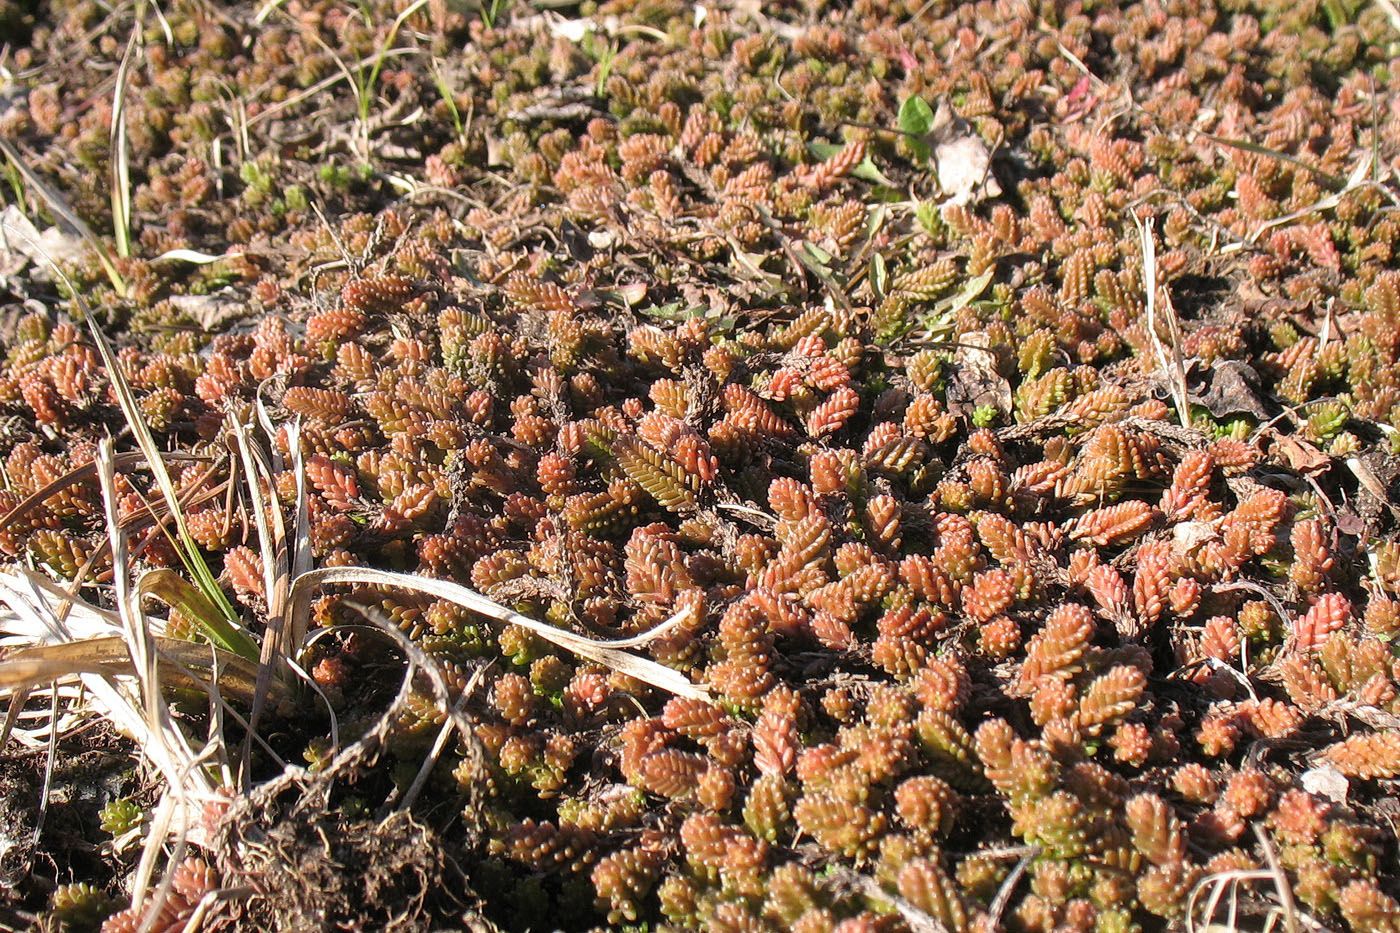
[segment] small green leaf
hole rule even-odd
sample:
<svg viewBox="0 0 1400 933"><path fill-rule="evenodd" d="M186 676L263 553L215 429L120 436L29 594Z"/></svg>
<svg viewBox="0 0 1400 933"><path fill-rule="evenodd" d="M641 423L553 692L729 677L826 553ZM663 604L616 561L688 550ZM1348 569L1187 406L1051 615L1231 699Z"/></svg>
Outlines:
<svg viewBox="0 0 1400 933"><path fill-rule="evenodd" d="M204 636L215 645L254 663L258 661L260 649L257 643L233 621L229 620L221 609L204 593L170 569L158 569L144 573L138 585L138 592L143 596L150 595L177 609L198 626Z"/></svg>
<svg viewBox="0 0 1400 933"><path fill-rule="evenodd" d="M882 298L886 295L887 273L886 264L883 255L877 252L873 255L870 273L872 288L878 297Z"/></svg>
<svg viewBox="0 0 1400 933"><path fill-rule="evenodd" d="M877 183L872 187L868 201L870 203L898 204L907 202L908 192L893 186L882 183Z"/></svg>
<svg viewBox="0 0 1400 933"><path fill-rule="evenodd" d="M679 321L702 314L704 309L699 306L686 307L679 301L636 309L638 313L660 320Z"/></svg>
<svg viewBox="0 0 1400 933"><path fill-rule="evenodd" d="M921 326L935 336L950 331L959 311L977 299L991 282L995 274L995 270L989 270L981 275L967 280L959 292L941 299L928 311L919 315L918 319Z"/></svg>
<svg viewBox="0 0 1400 933"><path fill-rule="evenodd" d="M907 141L917 162L927 164L932 156L932 150L925 138L934 125L934 112L921 97L914 96L906 99L901 105L898 115L899 128L907 135Z"/></svg>
<svg viewBox="0 0 1400 933"><path fill-rule="evenodd" d="M932 200L918 202L915 211L915 217L922 228L932 236L938 236L941 222L938 205Z"/></svg>
<svg viewBox="0 0 1400 933"><path fill-rule="evenodd" d="M802 241L800 245L809 258L816 263L823 266L828 266L831 262L833 258L830 253L815 244L808 241Z"/></svg>
<svg viewBox="0 0 1400 933"><path fill-rule="evenodd" d="M918 96L912 96L903 100L898 113L898 123L901 130L906 133L915 136L923 136L931 130L934 120L934 113L928 103Z"/></svg>
<svg viewBox="0 0 1400 933"><path fill-rule="evenodd" d="M890 211L889 205L883 204L877 204L869 211L865 233L867 239L873 238L880 230L888 218Z"/></svg>
<svg viewBox="0 0 1400 933"><path fill-rule="evenodd" d="M951 303L948 308L949 312L955 314L975 299L980 296L994 277L994 270L989 270L981 275L968 280L958 294L952 297Z"/></svg>

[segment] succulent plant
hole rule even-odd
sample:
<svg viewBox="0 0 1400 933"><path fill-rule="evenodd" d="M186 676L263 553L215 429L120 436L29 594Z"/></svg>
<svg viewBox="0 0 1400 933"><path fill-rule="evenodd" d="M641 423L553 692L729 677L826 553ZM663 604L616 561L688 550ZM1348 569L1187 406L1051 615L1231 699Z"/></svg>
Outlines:
<svg viewBox="0 0 1400 933"><path fill-rule="evenodd" d="M578 905L567 922L809 930L917 926L1124 930L1220 920L1186 913L1193 888L1225 873L1257 870L1274 846L1305 910L1359 930L1394 928L1396 885L1381 869L1394 833L1366 822L1400 765L1395 729L1400 548L1388 491L1396 470L1380 439L1400 431L1400 227L1392 203L1400 124L1383 116L1400 80L1384 10L1356 4L1076 4L1027 13L1014 3L782 5L763 10L607 0L564 24L515 10L473 18L451 4L232 6L228 15L177 2L158 21L76 0L40 14L13 65L23 91L0 129L91 227L111 231L113 161L130 162L131 255L78 260L65 272L121 346L116 362L164 449L202 458L177 474L190 534L245 617L259 621L272 605L250 510L230 509L225 419L267 415L272 496L287 509L304 493L311 554L323 566L379 566L455 581L558 627L600 639L634 638L680 612L681 621L635 649L702 686L709 700L675 696L447 602L368 584L318 593L312 678L340 712L362 717L377 674L347 604L371 605L466 688L475 729L442 747L441 801L495 833L460 849L486 914L503 923L543 923L541 903ZM119 420L110 379L88 337L59 310L31 306L5 345L0 396L16 426L4 434L1 551L86 588L111 571L100 497L73 477ZM449 722L436 695L411 682L385 733L398 785ZM118 478L118 512L142 568L177 567L180 554L151 525L151 478L136 469ZM124 152L112 151L114 107L98 76L119 71L122 29L145 38L126 87ZM1294 785L1306 762L1275 752L1296 741L1351 781L1349 804ZM189 862L156 924L173 928L214 880ZM334 757L317 729L290 725L317 769ZM986 162L979 183L959 188L949 150ZM53 910L62 919L97 896L75 886ZM141 815L112 804L103 827L119 833ZM1014 843L1037 853L1022 869L996 854ZM167 633L201 637L178 608ZM143 923L138 909L107 921L114 931ZM56 73L76 48L93 68Z"/></svg>

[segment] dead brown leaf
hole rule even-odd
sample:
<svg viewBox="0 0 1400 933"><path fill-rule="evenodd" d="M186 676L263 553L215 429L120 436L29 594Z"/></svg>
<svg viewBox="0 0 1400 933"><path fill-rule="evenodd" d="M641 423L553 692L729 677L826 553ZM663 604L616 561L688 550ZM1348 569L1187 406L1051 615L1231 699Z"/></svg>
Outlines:
<svg viewBox="0 0 1400 933"><path fill-rule="evenodd" d="M970 418L977 408L990 405L1003 414L1010 413L1012 406L1012 392L1010 384L998 371L996 354L990 348L992 340L985 332L976 332L962 336L954 358L954 367L947 386L948 411Z"/></svg>
<svg viewBox="0 0 1400 933"><path fill-rule="evenodd" d="M1259 394L1259 377L1256 371L1246 363L1234 359L1216 362L1207 373L1208 385L1204 392L1190 394L1190 400L1205 407L1214 418L1226 418L1241 414L1248 415L1260 421L1268 420L1269 415Z"/></svg>
<svg viewBox="0 0 1400 933"><path fill-rule="evenodd" d="M934 166L940 187L951 203L960 204L973 203L1002 194L1000 185L990 171L991 151L969 122L957 115L946 101L940 101L931 129L925 138L932 150Z"/></svg>
<svg viewBox="0 0 1400 933"><path fill-rule="evenodd" d="M1293 469L1302 474L1313 474L1327 471L1331 465L1331 458L1314 445L1294 435L1284 434L1273 429L1269 429L1262 433L1273 441L1275 452Z"/></svg>

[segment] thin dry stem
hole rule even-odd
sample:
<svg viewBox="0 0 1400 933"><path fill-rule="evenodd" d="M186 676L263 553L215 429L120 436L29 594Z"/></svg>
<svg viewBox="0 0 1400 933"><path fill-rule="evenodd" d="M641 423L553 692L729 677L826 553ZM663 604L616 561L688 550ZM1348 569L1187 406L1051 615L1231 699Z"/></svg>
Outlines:
<svg viewBox="0 0 1400 933"><path fill-rule="evenodd" d="M1167 326L1171 352L1170 359L1157 332L1157 309L1159 288L1155 240L1153 231L1154 219L1149 217L1145 222L1139 222L1146 295L1146 331L1156 354L1163 378L1167 384L1183 428L1190 428L1190 407L1187 392L1185 372L1181 354L1181 338L1179 322L1166 291L1162 289L1163 305L1163 319Z"/></svg>
<svg viewBox="0 0 1400 933"><path fill-rule="evenodd" d="M342 583L366 583L401 587L444 599L502 622L520 626L565 649L673 694L704 700L709 698L708 690L693 683L680 673L650 660L629 653L625 650L640 647L691 619L694 610L686 606L654 628L631 638L606 641L592 639L565 631L520 614L464 586L438 579L361 567L334 567L314 570L300 575L292 584L289 602L289 644L300 644L309 615L309 604L313 590L318 586Z"/></svg>

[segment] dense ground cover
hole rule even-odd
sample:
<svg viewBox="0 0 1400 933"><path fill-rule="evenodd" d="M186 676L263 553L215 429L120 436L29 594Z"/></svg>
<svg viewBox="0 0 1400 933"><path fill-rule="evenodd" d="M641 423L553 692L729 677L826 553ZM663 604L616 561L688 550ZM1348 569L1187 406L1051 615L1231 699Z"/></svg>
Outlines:
<svg viewBox="0 0 1400 933"><path fill-rule="evenodd" d="M85 0L6 8L3 433L0 550L20 566L0 586L11 608L37 572L85 600L70 616L109 634L63 653L10 618L1 676L21 715L0 772L11 834L0 854L8 916L57 929L153 930L359 927L1037 930L1400 929L1394 791L1400 772L1400 550L1395 519L1400 384L1400 14L1390 2L898 3L316 3L108 5ZM48 680L76 669L139 675L133 720ZM460 588L392 585L366 567L456 583L525 615L514 623L468 610ZM49 723L63 734L50 813L40 814ZM213 680L227 707L191 689Z"/></svg>

